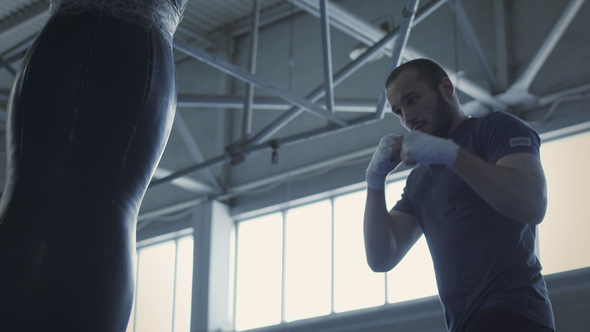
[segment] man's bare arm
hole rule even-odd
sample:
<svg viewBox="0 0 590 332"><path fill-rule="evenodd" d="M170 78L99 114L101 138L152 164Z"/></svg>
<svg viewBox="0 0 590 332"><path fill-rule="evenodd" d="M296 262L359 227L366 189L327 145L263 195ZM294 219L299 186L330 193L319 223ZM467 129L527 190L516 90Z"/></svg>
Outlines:
<svg viewBox="0 0 590 332"><path fill-rule="evenodd" d="M420 237L422 234L422 230L416 218L408 214L394 210L387 211L384 191L374 189L369 187L367 190L367 199L365 208L364 223L364 235L366 256L368 264L373 271L378 272L385 272L390 270L398 264Z"/></svg>
<svg viewBox="0 0 590 332"><path fill-rule="evenodd" d="M540 161L536 156L526 153L510 154L500 159L495 165L491 164L466 150L460 148L453 170L461 178L485 201L499 212L511 218L524 223L538 224L543 220L547 205L547 195L545 175Z"/></svg>
<svg viewBox="0 0 590 332"><path fill-rule="evenodd" d="M499 212L522 223L538 224L542 221L546 211L547 200L546 195L546 182L540 160L534 155L526 153L518 153L510 154L500 159L496 164L492 164L461 147L451 140L432 136L420 132L412 131L404 136L401 156L405 163L438 164L443 164L450 168L470 186L480 197Z"/></svg>

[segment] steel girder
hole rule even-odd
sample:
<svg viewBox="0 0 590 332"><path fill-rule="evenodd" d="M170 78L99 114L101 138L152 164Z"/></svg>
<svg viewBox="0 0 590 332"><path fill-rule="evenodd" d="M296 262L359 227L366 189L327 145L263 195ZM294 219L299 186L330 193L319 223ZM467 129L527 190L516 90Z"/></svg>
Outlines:
<svg viewBox="0 0 590 332"><path fill-rule="evenodd" d="M48 17L49 9L49 1L45 1L41 0L32 4L24 9L20 12L14 15L3 20L4 21L0 26L0 35L29 21L37 18L44 15Z"/></svg>
<svg viewBox="0 0 590 332"><path fill-rule="evenodd" d="M361 42L367 45L372 45L383 37L386 33L371 24L361 19L334 3L331 6L330 18L332 26L338 29ZM461 78L461 84L457 88L466 94L484 104L497 109L505 110L507 106L498 101L485 89L465 78ZM314 0L287 0L302 9L315 16L319 16L318 2ZM436 9L449 0L438 0L421 10L416 19L414 24L417 24ZM409 60L415 58L428 57L407 45L405 51L404 58ZM392 50L389 46L384 49L384 54L391 57ZM452 72L447 68L443 67L448 72ZM450 79L454 79L453 74Z"/></svg>
<svg viewBox="0 0 590 332"><path fill-rule="evenodd" d="M348 122L347 125L339 128L328 127L322 129L294 135L282 139L274 140L268 144L253 144L253 139L245 145L234 151L230 151L231 157L226 154L212 159L208 161L176 172L168 176L150 183L150 187L162 185L175 179L213 166L222 164L231 160L233 156L257 153L276 147L298 143L317 137L321 137L332 133L350 129L373 122L381 119L373 114ZM416 9L420 0L409 0L405 9L407 13L401 25L402 29L387 35L382 40L372 47L360 57L340 72L334 80L335 83L340 82L351 74L352 69L357 69L366 62L377 52L392 40L394 36L398 36L396 44L401 43L405 45L409 36L409 30L416 15ZM216 57L211 55L200 49L194 49L186 43L175 41L175 47L192 56L232 75L255 81L258 79L232 64L226 63ZM311 95L317 95L316 100L325 94L325 89L318 88L316 93ZM278 125L274 123L270 126L272 130L280 125L287 123L290 119L284 120ZM301 107L298 109L293 109L286 114L297 114L301 111ZM400 47L399 58L404 47ZM392 59L397 63L399 59ZM267 86L272 84L267 81ZM235 72L228 72L235 69Z"/></svg>
<svg viewBox="0 0 590 332"><path fill-rule="evenodd" d="M549 56L571 23L581 7L584 4L585 0L571 0L545 40L523 73L514 83L510 88L512 89L528 91L530 85Z"/></svg>
<svg viewBox="0 0 590 332"><path fill-rule="evenodd" d="M334 86L336 86L367 63L376 52L387 52L390 41L397 41L398 37L399 29L393 31L388 34L375 29L370 25L364 23L332 2L330 9L329 16L331 25L348 33L353 34L356 39L361 35L369 33L371 36L365 38L367 45L373 45L364 54L338 72L333 79ZM266 140L286 124L301 113L303 109L294 107L282 116L265 128L249 141L246 145L258 144ZM306 97L313 103L325 95L325 90L322 85L317 88ZM421 21L441 5L437 3L426 8L415 16L416 21ZM317 2L312 1L311 7L305 6L301 8L318 17L317 8L312 6L318 6ZM303 4L307 4L307 2L288 0L298 6ZM381 37L376 40L370 39L376 36L375 30ZM361 32L353 32L356 28L361 29ZM388 56L392 56L390 50Z"/></svg>
<svg viewBox="0 0 590 332"><path fill-rule="evenodd" d="M177 96L177 107L209 108L232 109L243 109L243 98L232 96L193 95L184 95L182 94ZM334 110L338 112L355 112L366 113L375 111L375 103L371 100L335 100ZM279 98L256 97L252 106L255 109L263 110L286 111L290 109L292 105Z"/></svg>
<svg viewBox="0 0 590 332"><path fill-rule="evenodd" d="M586 0L571 0L562 13L560 17L531 61L520 77L511 85L507 92L497 97L511 105L522 105L520 104L535 102L536 98L531 95L528 91L532 82L563 35Z"/></svg>
<svg viewBox="0 0 590 332"><path fill-rule="evenodd" d="M491 91L492 95L498 94L500 92L500 88L496 78L487 58L486 57L473 28L461 3L460 0L449 0L448 3L455 15L455 19L466 41L469 48L482 72Z"/></svg>
<svg viewBox="0 0 590 332"><path fill-rule="evenodd" d="M322 43L323 53L324 77L324 89L326 92L326 107L330 113L334 113L334 100L332 70L331 44L330 31L330 26L328 14L328 0L320 0L321 16Z"/></svg>
<svg viewBox="0 0 590 332"><path fill-rule="evenodd" d="M303 98L294 95L284 90L278 86L251 73L206 51L201 48L192 45L182 40L177 39L173 41L175 49L209 65L248 83L252 83L259 87L280 97L293 104L310 111L314 114L331 122L340 126L346 126L347 122L331 113L321 106L314 104Z"/></svg>
<svg viewBox="0 0 590 332"><path fill-rule="evenodd" d="M398 39L393 48L392 54L387 76L397 67L401 64L403 58L403 54L406 47L410 32L413 25L414 18L420 1L408 1L403 13L404 18L400 26L398 34ZM383 87L378 100L375 117L381 119L383 118L385 105L387 101L385 87Z"/></svg>
<svg viewBox="0 0 590 332"><path fill-rule="evenodd" d="M259 30L260 12L260 0L254 0L252 18L252 25L250 33L250 52L249 56L248 69L251 74L255 74L256 70L256 66ZM244 106L244 111L242 131L242 135L243 139L247 139L251 136L253 112L252 107L254 95L254 84L249 82L246 86L246 90Z"/></svg>

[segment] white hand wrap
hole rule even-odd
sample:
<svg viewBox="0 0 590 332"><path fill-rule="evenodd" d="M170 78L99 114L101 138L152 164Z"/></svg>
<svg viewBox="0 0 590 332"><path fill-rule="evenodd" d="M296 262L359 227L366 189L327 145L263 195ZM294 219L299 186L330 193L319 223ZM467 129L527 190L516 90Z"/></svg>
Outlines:
<svg viewBox="0 0 590 332"><path fill-rule="evenodd" d="M404 162L410 164L442 164L452 169L454 166L460 146L450 139L445 139L433 136L417 131L412 131L404 136L402 151L405 156L404 158Z"/></svg>
<svg viewBox="0 0 590 332"><path fill-rule="evenodd" d="M391 134L382 138L378 146L366 171L366 181L368 186L373 189L384 190L385 180L388 174L392 171L400 164L401 160L392 160L392 146L395 142L396 138L400 137L399 135Z"/></svg>

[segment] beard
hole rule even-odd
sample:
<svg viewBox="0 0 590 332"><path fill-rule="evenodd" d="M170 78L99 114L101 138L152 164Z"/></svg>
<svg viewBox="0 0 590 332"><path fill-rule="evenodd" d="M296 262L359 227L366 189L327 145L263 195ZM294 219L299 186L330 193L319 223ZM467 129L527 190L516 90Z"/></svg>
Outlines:
<svg viewBox="0 0 590 332"><path fill-rule="evenodd" d="M453 119L453 111L451 106L449 102L444 98L440 92L438 92L437 95L436 107L434 117L434 126L432 135L440 137L446 138L452 125Z"/></svg>

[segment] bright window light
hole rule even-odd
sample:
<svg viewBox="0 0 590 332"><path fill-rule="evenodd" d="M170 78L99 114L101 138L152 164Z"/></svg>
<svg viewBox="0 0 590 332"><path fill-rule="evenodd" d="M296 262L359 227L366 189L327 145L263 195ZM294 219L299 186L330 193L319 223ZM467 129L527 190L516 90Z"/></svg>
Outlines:
<svg viewBox="0 0 590 332"><path fill-rule="evenodd" d="M363 233L363 221L366 193L364 190L334 198L335 224L334 228L335 236L335 243L334 264L335 268L334 285L334 312L342 312L385 304L385 278L383 273L374 273L369 267L366 261Z"/></svg>
<svg viewBox="0 0 590 332"><path fill-rule="evenodd" d="M176 283L175 310L174 321L174 332L190 331L191 304L192 292L193 258L193 236L187 236L178 240L178 249Z"/></svg>
<svg viewBox="0 0 590 332"><path fill-rule="evenodd" d="M396 267L388 273L388 302L392 303L405 301L438 294L432 260L424 236L422 236L418 242L412 247L408 253ZM400 198L405 186L405 180L400 180L388 184L386 191L386 197L388 202L388 206L393 207Z"/></svg>
<svg viewBox="0 0 590 332"><path fill-rule="evenodd" d="M175 241L169 241L164 243L152 246L139 250L138 257L139 270L138 273L136 315L135 330L143 332L163 332L172 330L172 312L175 256Z"/></svg>
<svg viewBox="0 0 590 332"><path fill-rule="evenodd" d="M283 230L282 213L276 213L270 215L242 222L238 226L237 284L236 291L236 316L235 320L236 330L244 330L281 323L282 264L282 248Z"/></svg>
<svg viewBox="0 0 590 332"><path fill-rule="evenodd" d="M285 321L289 321L329 314L331 309L331 205L329 199L289 210L286 216L286 262L285 289Z"/></svg>
<svg viewBox="0 0 590 332"><path fill-rule="evenodd" d="M543 266L543 274L550 274L590 266L590 242L587 238L590 234L590 148L590 132L585 133L541 144L541 157L547 180L548 194L548 209L544 220L539 226L540 259Z"/></svg>
<svg viewBox="0 0 590 332"><path fill-rule="evenodd" d="M400 302L438 294L432 261L425 238L421 237L404 258L397 266L388 273L388 302L393 303Z"/></svg>

